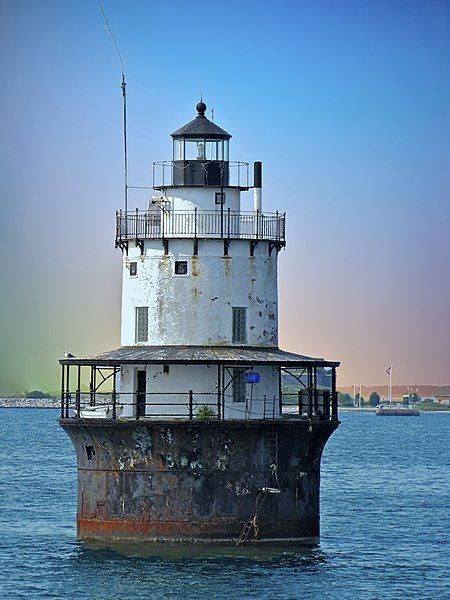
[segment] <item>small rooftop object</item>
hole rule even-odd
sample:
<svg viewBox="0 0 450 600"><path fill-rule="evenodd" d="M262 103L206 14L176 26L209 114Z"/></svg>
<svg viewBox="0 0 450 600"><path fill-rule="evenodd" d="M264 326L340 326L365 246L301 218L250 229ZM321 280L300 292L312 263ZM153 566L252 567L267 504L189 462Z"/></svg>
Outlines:
<svg viewBox="0 0 450 600"><path fill-rule="evenodd" d="M202 100L196 105L196 109L198 113L198 116L203 117L205 116L205 112L207 108L205 103Z"/></svg>
<svg viewBox="0 0 450 600"><path fill-rule="evenodd" d="M265 213L262 204L262 164L256 160L250 182L247 163L229 161L230 134L205 117L206 103L197 103L197 117L173 133L173 160L153 164L154 188L160 192L137 211L118 211L116 222L116 246L122 253L121 347L81 358L68 353L61 360L61 425L73 441L77 456L78 488L77 537L101 540L121 539L166 542L300 544L315 543L319 535L319 490L321 453L329 436L338 426L336 370L340 362L284 351L278 346L278 297L277 262L285 243L285 213ZM242 193L253 187L253 205L244 210Z"/></svg>

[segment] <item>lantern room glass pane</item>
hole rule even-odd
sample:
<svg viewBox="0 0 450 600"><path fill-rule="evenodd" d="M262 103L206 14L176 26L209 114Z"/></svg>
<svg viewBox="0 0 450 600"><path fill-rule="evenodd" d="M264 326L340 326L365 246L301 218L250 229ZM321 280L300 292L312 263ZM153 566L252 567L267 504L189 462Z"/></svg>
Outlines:
<svg viewBox="0 0 450 600"><path fill-rule="evenodd" d="M196 139L175 140L174 147L174 160L195 160L218 161L228 161L228 140L218 139Z"/></svg>
<svg viewBox="0 0 450 600"><path fill-rule="evenodd" d="M207 140L206 143L205 155L207 160L221 161L225 159L223 159L223 146L224 140Z"/></svg>
<svg viewBox="0 0 450 600"><path fill-rule="evenodd" d="M204 156L205 146L204 140L200 139L185 139L185 151L184 160L204 160Z"/></svg>
<svg viewBox="0 0 450 600"><path fill-rule="evenodd" d="M176 139L174 140L173 151L173 160L184 160L184 139Z"/></svg>

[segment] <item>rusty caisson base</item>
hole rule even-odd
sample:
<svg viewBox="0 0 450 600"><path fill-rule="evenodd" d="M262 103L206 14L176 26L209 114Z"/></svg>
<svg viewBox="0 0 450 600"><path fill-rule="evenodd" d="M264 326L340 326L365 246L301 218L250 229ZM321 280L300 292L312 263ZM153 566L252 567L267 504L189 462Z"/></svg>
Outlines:
<svg viewBox="0 0 450 600"><path fill-rule="evenodd" d="M319 491L321 454L328 438L338 426L338 421L307 421L296 419L273 421L164 421L158 420L120 421L71 419L60 419L60 424L70 437L76 449L78 470L78 505L77 530L79 539L106 540L120 539L138 541L189 543L235 543L244 525L253 515L259 491L265 487L280 489L281 493L259 493L255 522L257 535L252 532L251 540L260 543L278 544L315 543L319 535Z"/></svg>

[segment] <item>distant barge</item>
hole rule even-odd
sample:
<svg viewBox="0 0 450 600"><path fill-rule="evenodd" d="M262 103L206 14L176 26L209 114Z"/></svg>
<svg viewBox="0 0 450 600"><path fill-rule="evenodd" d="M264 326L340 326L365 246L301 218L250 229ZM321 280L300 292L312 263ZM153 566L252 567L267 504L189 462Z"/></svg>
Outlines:
<svg viewBox="0 0 450 600"><path fill-rule="evenodd" d="M377 410L376 409L376 414L380 416L419 416L420 412L416 409L408 407L395 407L387 406L389 407L379 406Z"/></svg>

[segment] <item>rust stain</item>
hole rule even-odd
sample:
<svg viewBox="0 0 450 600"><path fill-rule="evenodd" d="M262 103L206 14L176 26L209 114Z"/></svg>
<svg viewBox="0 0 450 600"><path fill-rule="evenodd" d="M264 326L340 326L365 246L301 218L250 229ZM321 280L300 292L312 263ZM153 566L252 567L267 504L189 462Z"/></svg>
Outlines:
<svg viewBox="0 0 450 600"><path fill-rule="evenodd" d="M242 522L237 520L221 519L214 521L159 521L114 519L116 520L88 519L78 517L77 522L77 534L80 539L103 539L107 538L140 539L159 541L194 542L203 542L221 540L233 543L240 533L242 528ZM278 538L281 544L290 539L297 539L303 537L314 537L319 535L319 524L317 519L312 519L307 522L303 519L289 519L281 524L277 522L260 520L261 533L265 532L265 537L276 543Z"/></svg>
<svg viewBox="0 0 450 600"><path fill-rule="evenodd" d="M89 423L60 422L73 441L77 452L79 497L78 512L78 535L82 538L110 539L114 538L184 542L217 540L234 541L254 506L256 495L263 486L273 487L272 454L265 435L275 427L278 431L278 478L283 493L266 498L258 514L261 540L296 539L305 536L317 536L319 514L318 495L320 458L325 442L337 426L337 422L320 421L313 423L313 431L309 432L309 421L264 422L215 422L207 423L185 422ZM95 461L88 460L84 445L94 442L98 452Z"/></svg>
<svg viewBox="0 0 450 600"><path fill-rule="evenodd" d="M229 256L225 256L223 257L224 261L224 273L226 277L230 277L232 274L232 264L231 259Z"/></svg>
<svg viewBox="0 0 450 600"><path fill-rule="evenodd" d="M192 258L192 277L198 277L200 274L199 266L198 257L194 256Z"/></svg>

